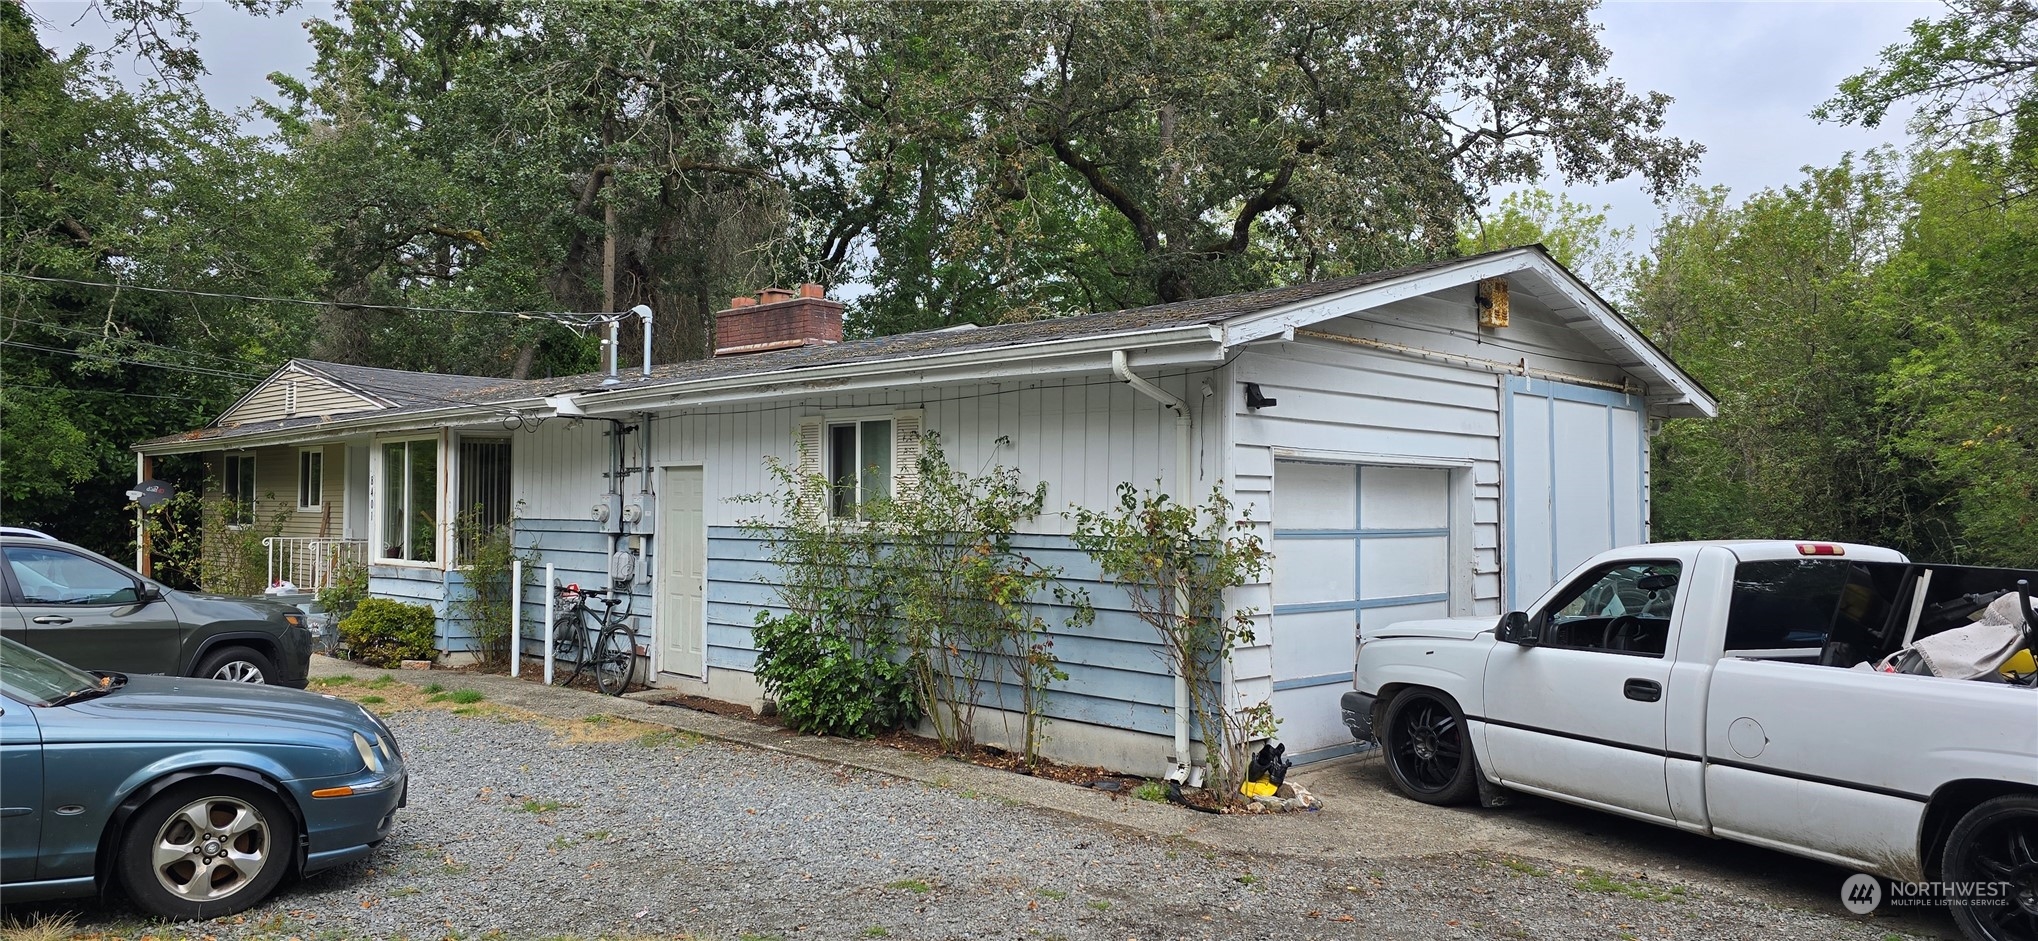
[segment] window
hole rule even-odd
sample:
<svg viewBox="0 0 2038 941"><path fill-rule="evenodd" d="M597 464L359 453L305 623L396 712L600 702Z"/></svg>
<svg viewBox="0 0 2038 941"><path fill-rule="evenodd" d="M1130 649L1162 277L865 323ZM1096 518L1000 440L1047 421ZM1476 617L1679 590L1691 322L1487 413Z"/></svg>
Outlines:
<svg viewBox="0 0 2038 941"><path fill-rule="evenodd" d="M299 451L298 488L298 498L297 505L300 510L315 510L320 508L323 483L323 449L304 449Z"/></svg>
<svg viewBox="0 0 2038 941"><path fill-rule="evenodd" d="M1658 657L1665 653L1669 625L1681 566L1672 560L1617 563L1603 567L1578 580L1556 599L1543 631L1545 645Z"/></svg>
<svg viewBox="0 0 2038 941"><path fill-rule="evenodd" d="M460 441L458 473L459 557L464 561L470 557L470 541L509 522L513 513L510 495L510 440L504 439L463 437Z"/></svg>
<svg viewBox="0 0 2038 941"><path fill-rule="evenodd" d="M227 524L236 526L253 524L255 517L255 497L256 479L255 456L251 454L227 454L224 461L223 476L223 490L229 505Z"/></svg>
<svg viewBox="0 0 2038 941"><path fill-rule="evenodd" d="M382 447L382 491L380 505L381 559L429 562L436 560L438 533L438 453L436 440L385 442Z"/></svg>
<svg viewBox="0 0 2038 941"><path fill-rule="evenodd" d="M830 486L830 515L839 518L855 517L863 505L874 500L889 498L892 494L893 422L888 419L830 423L827 428L827 476Z"/></svg>
<svg viewBox="0 0 2038 941"><path fill-rule="evenodd" d="M139 586L134 578L123 572L93 560L64 551L34 547L13 547L5 550L6 560L20 589L22 604L98 605L133 604L139 600Z"/></svg>

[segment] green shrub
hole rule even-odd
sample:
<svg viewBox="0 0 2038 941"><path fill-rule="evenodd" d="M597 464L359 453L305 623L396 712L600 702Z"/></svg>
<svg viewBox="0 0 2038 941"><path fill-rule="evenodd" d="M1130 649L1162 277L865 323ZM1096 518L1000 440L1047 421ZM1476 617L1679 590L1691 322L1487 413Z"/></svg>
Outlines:
<svg viewBox="0 0 2038 941"><path fill-rule="evenodd" d="M353 613L339 623L341 642L350 649L355 660L385 669L396 667L405 659L434 659L436 654L436 618L430 607L407 604L387 599L368 598L359 602Z"/></svg>
<svg viewBox="0 0 2038 941"><path fill-rule="evenodd" d="M886 656L869 654L847 636L835 630L816 629L808 618L798 615L773 616L759 612L755 634L759 651L756 678L775 699L780 714L791 727L804 733L863 738L899 727L917 718L910 667Z"/></svg>

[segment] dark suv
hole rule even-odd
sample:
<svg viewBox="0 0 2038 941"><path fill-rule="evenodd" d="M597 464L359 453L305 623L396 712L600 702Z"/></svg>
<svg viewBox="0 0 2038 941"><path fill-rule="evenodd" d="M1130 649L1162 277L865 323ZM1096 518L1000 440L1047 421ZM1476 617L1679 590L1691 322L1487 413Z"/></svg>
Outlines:
<svg viewBox="0 0 2038 941"><path fill-rule="evenodd" d="M266 600L199 594L170 589L100 555L57 540L0 535L0 633L78 667L108 672L170 674L302 688L307 684L311 638L302 613L294 607Z"/></svg>

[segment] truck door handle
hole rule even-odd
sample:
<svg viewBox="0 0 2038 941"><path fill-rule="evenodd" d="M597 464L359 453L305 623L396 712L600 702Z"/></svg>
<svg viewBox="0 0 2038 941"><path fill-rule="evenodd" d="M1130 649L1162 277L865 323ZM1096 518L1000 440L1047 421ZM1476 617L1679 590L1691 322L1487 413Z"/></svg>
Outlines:
<svg viewBox="0 0 2038 941"><path fill-rule="evenodd" d="M1661 699L1662 691L1661 685L1655 681L1637 678L1631 678L1624 683L1624 694L1628 699L1644 702L1656 702Z"/></svg>
<svg viewBox="0 0 2038 941"><path fill-rule="evenodd" d="M59 625L71 623L71 618L59 615L44 615L33 618L33 622L37 624L52 625Z"/></svg>

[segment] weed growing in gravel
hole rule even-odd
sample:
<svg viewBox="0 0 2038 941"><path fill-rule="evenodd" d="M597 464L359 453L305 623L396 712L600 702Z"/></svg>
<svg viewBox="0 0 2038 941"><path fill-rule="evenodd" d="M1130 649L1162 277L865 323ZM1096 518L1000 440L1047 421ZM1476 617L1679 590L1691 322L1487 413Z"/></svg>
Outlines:
<svg viewBox="0 0 2038 941"><path fill-rule="evenodd" d="M1100 899L1089 901L1088 906L1093 909L1100 912L1109 910L1112 906L1112 902L1105 900Z"/></svg>
<svg viewBox="0 0 2038 941"><path fill-rule="evenodd" d="M1259 882L1259 877L1251 874L1246 874L1234 878L1234 881L1244 886L1251 886Z"/></svg>
<svg viewBox="0 0 2038 941"><path fill-rule="evenodd" d="M550 843L550 847L555 850L563 850L576 845L576 841L562 834L554 837Z"/></svg>
<svg viewBox="0 0 2038 941"><path fill-rule="evenodd" d="M609 721L610 717L605 714L600 713L588 714L582 718L583 722L594 724L600 724Z"/></svg>
<svg viewBox="0 0 2038 941"><path fill-rule="evenodd" d="M604 830L598 830L585 833L582 835L586 840L600 842L606 842L610 837L610 831Z"/></svg>
<svg viewBox="0 0 2038 941"><path fill-rule="evenodd" d="M890 933L889 929L882 925L872 925L865 928L862 933L862 936L868 938L882 938L889 937Z"/></svg>
<svg viewBox="0 0 2038 941"><path fill-rule="evenodd" d="M422 890L416 886L404 886L398 888L391 893L391 898L399 898L419 894Z"/></svg>
<svg viewBox="0 0 2038 941"><path fill-rule="evenodd" d="M1586 891L1607 894L1616 894L1637 900L1658 902L1681 901L1685 893L1681 887L1660 888L1647 884L1622 880L1610 874L1590 869L1580 869L1580 878L1573 883L1576 888Z"/></svg>
<svg viewBox="0 0 2038 941"><path fill-rule="evenodd" d="M470 867L467 864L449 860L442 865L441 870L445 875L458 875L466 873Z"/></svg>
<svg viewBox="0 0 2038 941"><path fill-rule="evenodd" d="M1141 784L1133 791L1133 795L1140 800L1164 803L1169 800L1167 787L1164 782L1155 780L1147 780Z"/></svg>
<svg viewBox="0 0 2038 941"><path fill-rule="evenodd" d="M904 890L919 894L926 894L931 892L931 885L925 881L917 879L900 879L887 884L886 888Z"/></svg>
<svg viewBox="0 0 2038 941"><path fill-rule="evenodd" d="M387 701L384 697L377 695L369 695L361 697L356 701L364 705L377 705L386 703Z"/></svg>
<svg viewBox="0 0 2038 941"><path fill-rule="evenodd" d="M366 684L366 687L372 689L385 689L398 682L393 676L385 674Z"/></svg>
<svg viewBox="0 0 2038 941"><path fill-rule="evenodd" d="M444 686L435 682L422 687L423 692L429 694L436 694L444 691Z"/></svg>
<svg viewBox="0 0 2038 941"><path fill-rule="evenodd" d="M1504 858L1500 860L1501 865L1510 870L1521 874L1536 877L1548 877L1550 873L1533 865L1517 859L1509 858Z"/></svg>
<svg viewBox="0 0 2038 941"><path fill-rule="evenodd" d="M566 807L575 806L558 801L543 801L535 799L526 799L520 807L511 808L514 810L529 813L549 813Z"/></svg>
<svg viewBox="0 0 2038 941"><path fill-rule="evenodd" d="M691 748L702 743L704 739L697 734L677 729L658 729L652 731L648 731L639 736L637 741L640 746L647 748L655 748L665 746L674 746L682 748Z"/></svg>
<svg viewBox="0 0 2038 941"><path fill-rule="evenodd" d="M311 680L311 684L323 687L332 686L342 686L351 684L355 682L355 678L349 674L342 674L337 676L315 678Z"/></svg>
<svg viewBox="0 0 2038 941"><path fill-rule="evenodd" d="M1043 887L1036 890L1036 894L1044 898L1055 900L1060 900L1065 899L1068 895L1067 891Z"/></svg>
<svg viewBox="0 0 2038 941"><path fill-rule="evenodd" d="M480 691L471 689L462 689L449 692L440 692L431 696L428 702L450 702L460 705L470 705L482 701L485 697ZM428 687L427 692L431 691Z"/></svg>

